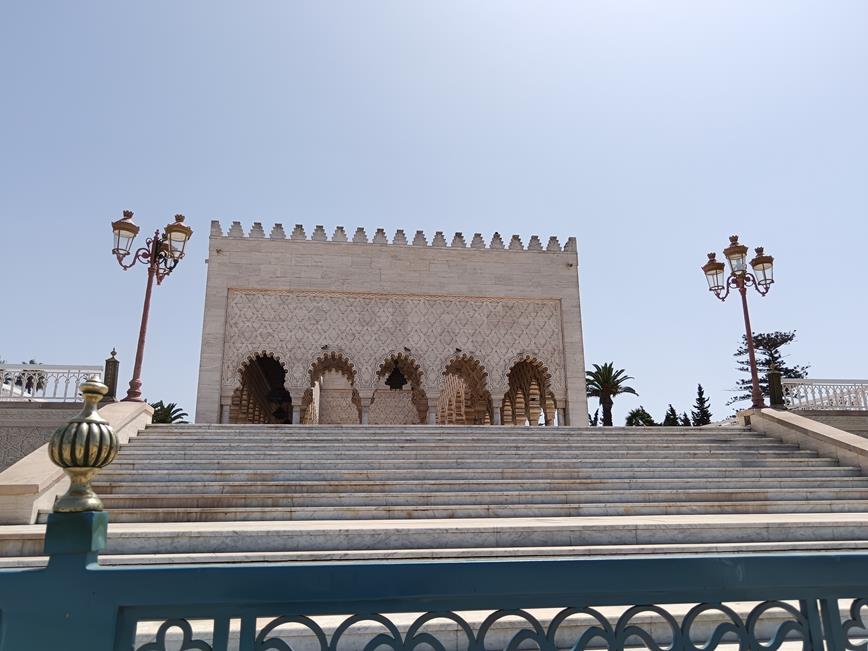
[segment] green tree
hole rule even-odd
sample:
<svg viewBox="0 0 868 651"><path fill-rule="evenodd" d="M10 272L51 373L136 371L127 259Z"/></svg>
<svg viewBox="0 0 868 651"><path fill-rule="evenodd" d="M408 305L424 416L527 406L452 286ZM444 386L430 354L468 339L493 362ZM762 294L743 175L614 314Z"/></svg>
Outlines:
<svg viewBox="0 0 868 651"><path fill-rule="evenodd" d="M692 417L692 425L697 427L711 423L712 418L712 414L710 410L710 401L705 395L702 385L698 383L697 390L697 395L691 415Z"/></svg>
<svg viewBox="0 0 868 651"><path fill-rule="evenodd" d="M153 403L149 403L154 410L152 423L171 424L176 423L181 424L185 424L189 422L185 419L190 416L174 403L165 404L161 400Z"/></svg>
<svg viewBox="0 0 868 651"><path fill-rule="evenodd" d="M685 427L689 427L693 425L690 418L685 411L683 412L679 420L679 425Z"/></svg>
<svg viewBox="0 0 868 651"><path fill-rule="evenodd" d="M672 404L670 403L664 417L662 424L664 426L678 426L679 422L679 417Z"/></svg>
<svg viewBox="0 0 868 651"><path fill-rule="evenodd" d="M634 378L627 375L624 369L615 370L612 361L601 365L593 364L593 371L586 371L587 396L598 398L603 412L603 426L612 426L612 409L614 397L627 393L639 396L637 392L631 387L626 385L625 382Z"/></svg>
<svg viewBox="0 0 868 651"><path fill-rule="evenodd" d="M776 331L765 333L753 333L754 346L756 354L760 388L765 397L769 396L767 377L768 370L772 364L781 372L783 378L805 378L810 365L796 365L790 366L785 363L785 355L780 351L783 347L793 342L796 337L796 331ZM737 370L747 376L739 379L734 390L736 394L728 401L727 405L752 400L752 384L746 335L742 335L740 344L734 355L737 360Z"/></svg>
<svg viewBox="0 0 868 651"><path fill-rule="evenodd" d="M589 425L596 428L599 424L599 408L594 412L593 416L589 413L588 415Z"/></svg>
<svg viewBox="0 0 868 651"><path fill-rule="evenodd" d="M640 405L639 407L631 410L626 417L625 426L654 426L657 424L649 413Z"/></svg>

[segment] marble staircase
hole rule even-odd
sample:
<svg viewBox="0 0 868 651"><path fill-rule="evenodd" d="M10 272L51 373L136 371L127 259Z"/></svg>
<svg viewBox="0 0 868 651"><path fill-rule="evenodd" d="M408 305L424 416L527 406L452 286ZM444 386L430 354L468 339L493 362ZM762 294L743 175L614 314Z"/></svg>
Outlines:
<svg viewBox="0 0 868 651"><path fill-rule="evenodd" d="M320 426L153 425L123 447L116 461L98 475L93 487L103 499L111 520L105 563L220 560L279 560L544 556L578 554L661 553L790 549L864 549L868 542L868 479L857 469L743 428L580 428ZM43 525L4 527L0 534L0 556L15 557L38 556Z"/></svg>

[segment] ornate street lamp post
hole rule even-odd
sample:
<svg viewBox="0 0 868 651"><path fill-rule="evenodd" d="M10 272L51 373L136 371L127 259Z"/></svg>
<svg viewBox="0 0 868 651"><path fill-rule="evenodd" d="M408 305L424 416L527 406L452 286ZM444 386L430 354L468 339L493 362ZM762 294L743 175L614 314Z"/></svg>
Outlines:
<svg viewBox="0 0 868 651"><path fill-rule="evenodd" d="M186 244L192 235L192 229L183 223L185 218L182 214L175 215L175 221L165 227L162 234L157 229L153 237L146 240L145 246L136 250L131 261L127 264L123 261L130 255L133 241L140 229L133 221L133 211L124 211L122 219L112 222L114 238L114 247L112 251L121 267L126 271L140 261L147 266L147 282L136 355L132 378L124 401L132 401L141 402L141 371L152 289L154 278L158 285L173 271L183 257Z"/></svg>
<svg viewBox="0 0 868 651"><path fill-rule="evenodd" d="M730 238L730 244L723 252L730 265L730 275L725 277L725 263L716 260L716 253L708 253L708 262L701 267L705 275L711 292L722 301L726 299L733 288L738 289L741 296L745 326L747 346L752 379L752 408L759 409L765 407L760 387L747 301L747 287L752 286L764 297L773 283L773 257L764 253L763 246L755 249L756 256L749 263L754 273L748 271L747 255L748 247L738 242L738 236L733 234Z"/></svg>

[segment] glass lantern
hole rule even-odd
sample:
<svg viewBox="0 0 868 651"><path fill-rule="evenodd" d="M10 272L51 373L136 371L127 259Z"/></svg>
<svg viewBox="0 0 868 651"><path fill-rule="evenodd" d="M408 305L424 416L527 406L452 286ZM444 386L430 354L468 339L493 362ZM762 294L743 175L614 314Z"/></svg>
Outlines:
<svg viewBox="0 0 868 651"><path fill-rule="evenodd" d="M123 212L123 217L116 221L112 222L112 226L114 237L114 243L113 254L124 257L129 254L132 246L133 241L141 228L132 221L134 212L127 210Z"/></svg>
<svg viewBox="0 0 868 651"><path fill-rule="evenodd" d="M709 290L718 293L724 289L724 276L725 264L716 260L716 253L708 253L708 262L702 268L707 280L709 286Z"/></svg>
<svg viewBox="0 0 868 651"><path fill-rule="evenodd" d="M176 261L181 259L184 255L185 246L192 234L192 229L183 223L185 218L184 215L179 214L175 216L175 222L170 224L165 227L165 236L168 247L168 253Z"/></svg>
<svg viewBox="0 0 868 651"><path fill-rule="evenodd" d="M748 247L738 242L738 236L734 235L730 237L730 245L724 250L724 254L729 262L732 272L739 275L745 274L747 270L747 257Z"/></svg>
<svg viewBox="0 0 868 651"><path fill-rule="evenodd" d="M763 288L768 288L774 282L773 275L773 257L764 253L764 247L758 247L755 249L756 255L750 263L753 270L757 285Z"/></svg>

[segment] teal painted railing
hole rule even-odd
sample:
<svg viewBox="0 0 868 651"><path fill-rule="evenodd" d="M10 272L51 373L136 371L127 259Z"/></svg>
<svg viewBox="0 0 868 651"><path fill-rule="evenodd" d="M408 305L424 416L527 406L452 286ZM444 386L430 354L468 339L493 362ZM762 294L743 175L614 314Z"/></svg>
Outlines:
<svg viewBox="0 0 868 651"><path fill-rule="evenodd" d="M161 651L174 650L341 651L352 648L433 651L536 648L546 651L597 647L619 649L636 644L655 650L696 651L732 641L745 651L775 650L786 640L807 649L866 651L861 615L868 612L868 555L860 553L785 554L454 562L353 562L162 566L99 566L95 555L105 544L107 517L104 513L52 514L46 536L47 567L0 571L0 650L5 651ZM381 625L367 640L348 640L348 629L365 621ZM308 632L307 639L281 637L281 631L294 624ZM773 611L776 632L761 631ZM489 615L473 618L462 611L490 611ZM693 604L692 609L672 608L671 604ZM544 615L532 609L559 609ZM748 605L727 606L733 602L760 602ZM708 629L709 612L717 617ZM614 616L609 606L623 606ZM396 618L399 613L425 613Z"/></svg>

